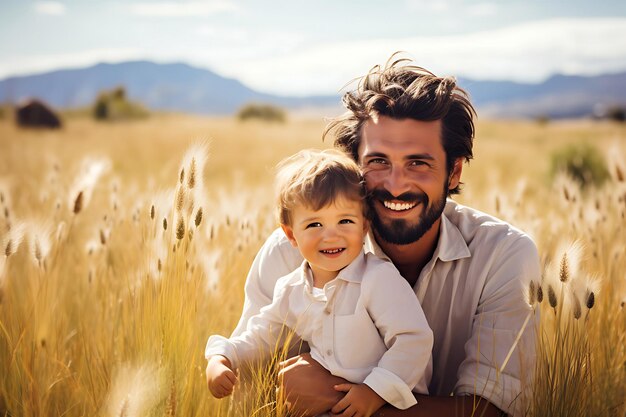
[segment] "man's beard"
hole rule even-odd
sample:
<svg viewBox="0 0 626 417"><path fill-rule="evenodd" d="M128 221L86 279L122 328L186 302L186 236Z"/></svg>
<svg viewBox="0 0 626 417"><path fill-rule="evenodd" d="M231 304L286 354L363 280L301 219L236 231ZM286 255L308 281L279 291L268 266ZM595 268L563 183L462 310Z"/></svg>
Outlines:
<svg viewBox="0 0 626 417"><path fill-rule="evenodd" d="M385 189L375 189L370 192L368 198L368 203L370 207L372 225L374 230L379 237L390 244L403 245L409 244L418 241L433 225L440 217L446 205L447 188L444 188L441 199L430 205L428 196L424 193L417 193L407 192L395 197ZM384 201L388 201L397 200L412 203L417 203L423 205L417 224L410 224L406 219L390 219L383 221L376 210L375 205L375 200Z"/></svg>

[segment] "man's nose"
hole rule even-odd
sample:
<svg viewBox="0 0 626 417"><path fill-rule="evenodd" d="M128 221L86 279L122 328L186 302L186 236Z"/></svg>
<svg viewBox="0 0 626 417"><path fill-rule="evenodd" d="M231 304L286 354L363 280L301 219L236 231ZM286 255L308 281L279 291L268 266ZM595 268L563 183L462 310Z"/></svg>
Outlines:
<svg viewBox="0 0 626 417"><path fill-rule="evenodd" d="M398 167L392 167L389 172L388 176L385 177L384 184L385 189L394 196L399 196L404 193L410 190L410 188L408 180L403 169Z"/></svg>

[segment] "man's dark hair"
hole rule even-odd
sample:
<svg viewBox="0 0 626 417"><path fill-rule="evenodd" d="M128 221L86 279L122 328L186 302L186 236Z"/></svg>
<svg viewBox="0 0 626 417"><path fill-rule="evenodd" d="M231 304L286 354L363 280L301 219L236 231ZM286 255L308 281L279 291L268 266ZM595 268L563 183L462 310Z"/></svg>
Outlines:
<svg viewBox="0 0 626 417"><path fill-rule="evenodd" d="M376 66L360 79L356 90L346 93L343 97L343 104L348 110L345 114L334 119L328 124L324 132L324 137L331 131L335 132L335 146L341 149L358 161L358 149L363 125L374 116L385 116L395 119L411 119L423 121L442 120L442 145L446 154L447 173L451 174L456 158L464 158L466 162L473 158L474 118L476 113L465 91L457 86L455 78L449 77L438 77L421 67L410 65L410 59L396 59L399 53L394 53L383 68ZM450 190L447 194L457 194L461 191L458 186Z"/></svg>

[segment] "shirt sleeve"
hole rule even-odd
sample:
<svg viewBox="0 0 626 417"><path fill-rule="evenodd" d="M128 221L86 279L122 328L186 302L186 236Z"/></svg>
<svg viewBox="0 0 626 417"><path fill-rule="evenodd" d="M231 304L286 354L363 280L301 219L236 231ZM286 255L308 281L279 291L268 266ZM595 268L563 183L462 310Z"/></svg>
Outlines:
<svg viewBox="0 0 626 417"><path fill-rule="evenodd" d="M284 342L289 338L290 328L294 322L293 318L289 311L289 285L292 275L283 278L277 282L272 302L262 308L259 313L253 316L247 321L245 330L238 335L228 339L218 335L214 335L209 338L205 350L205 358L209 359L212 355L222 355L228 358L235 369L243 365L248 365L257 360L267 358L278 349L282 348Z"/></svg>
<svg viewBox="0 0 626 417"><path fill-rule="evenodd" d="M427 322L422 309L411 287L391 263L385 263L378 266L373 272L373 276L365 282L363 290L366 297L366 308L383 339L387 350L369 375L363 381L386 401L398 409L405 409L417 403L412 391L428 394L427 388L432 372L432 356L433 334Z"/></svg>
<svg viewBox="0 0 626 417"><path fill-rule="evenodd" d="M456 395L477 395L485 398L503 411L511 415L523 415L523 387L529 387L535 364L535 323L538 319L539 310L533 311L525 300L524 294L531 280L539 281L541 276L539 258L535 245L528 236L524 235L501 243L492 261L493 267L486 280L473 321L471 337L465 345L465 358L459 367L457 383L454 391ZM505 365L505 360L511 348L514 349ZM516 343L517 334L521 334L520 340Z"/></svg>
<svg viewBox="0 0 626 417"><path fill-rule="evenodd" d="M277 280L294 270L302 263L303 259L296 248L292 246L280 228L273 232L258 252L249 271L244 288L245 298L242 313L238 323L231 336L237 336L247 329L247 324L251 317L259 313L262 307L271 303L275 285Z"/></svg>

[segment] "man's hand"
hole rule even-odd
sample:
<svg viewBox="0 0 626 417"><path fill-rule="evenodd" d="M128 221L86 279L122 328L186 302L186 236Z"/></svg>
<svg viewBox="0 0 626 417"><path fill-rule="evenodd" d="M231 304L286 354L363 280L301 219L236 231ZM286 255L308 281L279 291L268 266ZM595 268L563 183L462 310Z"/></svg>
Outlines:
<svg viewBox="0 0 626 417"><path fill-rule="evenodd" d="M233 393L234 386L237 381L237 377L231 368L232 368L230 361L226 357L219 355L211 356L206 369L207 381L208 387L212 395L216 398L223 398Z"/></svg>
<svg viewBox="0 0 626 417"><path fill-rule="evenodd" d="M369 417L387 402L368 386L364 384L356 384L346 383L334 386L337 391L348 393L331 409L332 414L347 417Z"/></svg>
<svg viewBox="0 0 626 417"><path fill-rule="evenodd" d="M347 382L342 378L333 376L307 353L291 358L279 364L279 381L282 396L292 416L314 416L328 411L343 397L343 393L334 389L334 386Z"/></svg>

